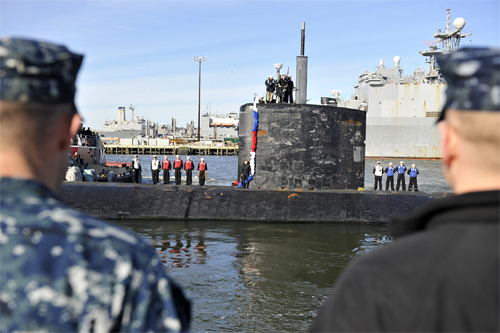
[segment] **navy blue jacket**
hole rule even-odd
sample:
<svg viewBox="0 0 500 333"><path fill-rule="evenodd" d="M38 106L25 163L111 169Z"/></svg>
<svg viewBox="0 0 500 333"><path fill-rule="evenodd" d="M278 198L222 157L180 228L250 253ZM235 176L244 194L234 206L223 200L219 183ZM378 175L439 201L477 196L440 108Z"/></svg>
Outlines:
<svg viewBox="0 0 500 333"><path fill-rule="evenodd" d="M421 207L410 216L389 222L395 242L363 255L342 274L329 297L318 313L311 328L311 332L499 332L499 252L500 191L489 191L464 194L434 201Z"/></svg>

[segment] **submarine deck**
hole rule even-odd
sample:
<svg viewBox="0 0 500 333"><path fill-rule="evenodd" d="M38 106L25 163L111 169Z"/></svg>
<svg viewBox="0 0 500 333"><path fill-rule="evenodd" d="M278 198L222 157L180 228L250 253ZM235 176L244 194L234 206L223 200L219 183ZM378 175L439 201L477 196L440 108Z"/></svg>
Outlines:
<svg viewBox="0 0 500 333"><path fill-rule="evenodd" d="M203 220L220 220L278 222L344 222L386 224L391 218L406 215L427 202L450 195L449 193L399 192L340 190L317 190L313 191L257 189L245 189L228 186L204 186L103 183L64 182L59 194L65 203L76 209L106 220L120 219Z"/></svg>

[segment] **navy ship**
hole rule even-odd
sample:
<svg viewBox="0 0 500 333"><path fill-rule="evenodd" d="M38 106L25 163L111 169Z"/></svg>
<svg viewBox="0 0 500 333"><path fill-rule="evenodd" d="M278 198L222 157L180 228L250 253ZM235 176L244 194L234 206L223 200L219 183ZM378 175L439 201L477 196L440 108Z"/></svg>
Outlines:
<svg viewBox="0 0 500 333"><path fill-rule="evenodd" d="M360 75L357 83L354 87L356 92L350 99L345 101L340 98L340 91L332 91L333 98L322 98L322 104L336 104L337 106L366 111L366 157L387 158L425 158L432 159L441 157L439 146L439 135L436 124L441 108L444 103L446 84L435 61L436 56L456 51L459 47L461 39L472 34L464 33L465 19L459 17L454 20L452 29L450 25L450 9L447 9L447 24L444 32L439 30L433 35L434 39L430 44L428 49L420 53L429 65L427 70L418 68L412 75L405 76L400 65L401 58L397 56L393 57L394 68L386 68L382 59L374 72L366 72Z"/></svg>
<svg viewBox="0 0 500 333"><path fill-rule="evenodd" d="M131 120L126 120L125 107L118 107L117 117L116 120L105 121L102 130L98 130L101 137L124 138L135 138L140 136L144 137L146 136L157 137L159 129L158 123L155 123L142 117L134 116L134 112L136 108L131 105L129 108L132 112Z"/></svg>

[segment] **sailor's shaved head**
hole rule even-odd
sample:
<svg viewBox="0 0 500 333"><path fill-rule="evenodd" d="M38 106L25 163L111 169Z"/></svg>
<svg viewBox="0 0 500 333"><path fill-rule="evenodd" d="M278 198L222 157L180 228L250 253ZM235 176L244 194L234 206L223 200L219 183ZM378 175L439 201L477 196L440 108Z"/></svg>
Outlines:
<svg viewBox="0 0 500 333"><path fill-rule="evenodd" d="M70 104L61 104L53 105L41 103L25 103L6 101L0 101L0 141L2 145L13 145L23 149L33 150L34 148L39 149L40 142L43 142L44 138L51 134L58 118L65 114L68 116L68 129L71 117L73 113L73 106Z"/></svg>

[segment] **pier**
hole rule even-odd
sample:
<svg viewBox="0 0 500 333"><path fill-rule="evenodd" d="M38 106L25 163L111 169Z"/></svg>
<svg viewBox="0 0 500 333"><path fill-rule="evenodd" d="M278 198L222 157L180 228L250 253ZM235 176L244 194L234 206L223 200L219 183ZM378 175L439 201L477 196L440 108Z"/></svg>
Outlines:
<svg viewBox="0 0 500 333"><path fill-rule="evenodd" d="M193 145L165 146L131 145L105 145L106 150L106 154L129 155L135 154L140 155L203 155L236 156L238 155L239 147L237 146L203 146Z"/></svg>

